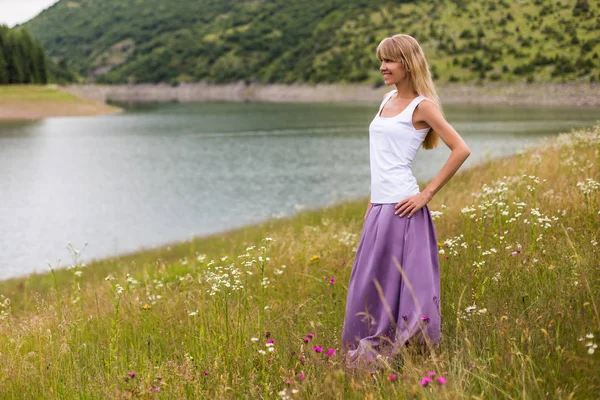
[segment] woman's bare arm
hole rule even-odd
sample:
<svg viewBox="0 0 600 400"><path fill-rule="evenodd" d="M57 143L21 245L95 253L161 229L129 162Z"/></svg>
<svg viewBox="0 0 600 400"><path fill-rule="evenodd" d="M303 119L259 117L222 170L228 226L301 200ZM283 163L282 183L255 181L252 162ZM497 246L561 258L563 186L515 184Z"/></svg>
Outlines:
<svg viewBox="0 0 600 400"><path fill-rule="evenodd" d="M396 205L396 214L402 216L407 214L410 217L430 201L433 197L451 178L469 156L472 153L464 141L456 131L445 119L436 105L428 101L422 101L415 111L415 120L425 122L437 133L440 138L450 149L451 153L447 161L438 173L421 193L403 200Z"/></svg>

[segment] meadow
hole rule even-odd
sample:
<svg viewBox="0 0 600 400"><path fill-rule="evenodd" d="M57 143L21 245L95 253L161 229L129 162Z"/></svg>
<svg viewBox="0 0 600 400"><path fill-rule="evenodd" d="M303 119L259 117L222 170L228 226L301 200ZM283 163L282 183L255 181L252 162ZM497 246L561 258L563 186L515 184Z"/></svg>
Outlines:
<svg viewBox="0 0 600 400"><path fill-rule="evenodd" d="M84 265L80 260L86 250L69 247L74 259L60 265L51 265L49 272L0 282L0 397L4 399L41 398L95 399L206 398L317 398L342 399L411 398L522 398L591 399L600 394L600 268L599 261L600 218L600 125L559 135L510 158L495 160L460 173L429 203L437 230L442 282L442 343L424 355L406 349L403 367L385 362L378 372L345 370L340 345L347 286L368 200L353 201L322 210L306 211L292 218L272 220L256 226Z"/></svg>

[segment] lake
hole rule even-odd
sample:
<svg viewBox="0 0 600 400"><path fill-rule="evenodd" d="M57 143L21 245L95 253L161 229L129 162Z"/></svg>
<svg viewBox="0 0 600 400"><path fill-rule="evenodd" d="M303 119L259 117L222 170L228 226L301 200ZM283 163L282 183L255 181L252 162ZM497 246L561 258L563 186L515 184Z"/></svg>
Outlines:
<svg viewBox="0 0 600 400"><path fill-rule="evenodd" d="M305 104L205 103L201 104L172 104L135 107L120 115L100 117L54 118L33 122L0 122L0 279L70 264L72 258L66 248L68 242L80 249L88 242L81 258L86 261L223 231L269 218L293 215L303 209L321 207L369 195L368 126L377 111L377 104ZM445 110L447 119L464 138L473 152L465 166L517 152L526 146L575 127L593 125L599 114L595 109L578 109L507 107L447 106ZM420 150L413 164L414 175L422 182L432 178L447 159L449 151L444 145L433 151Z"/></svg>

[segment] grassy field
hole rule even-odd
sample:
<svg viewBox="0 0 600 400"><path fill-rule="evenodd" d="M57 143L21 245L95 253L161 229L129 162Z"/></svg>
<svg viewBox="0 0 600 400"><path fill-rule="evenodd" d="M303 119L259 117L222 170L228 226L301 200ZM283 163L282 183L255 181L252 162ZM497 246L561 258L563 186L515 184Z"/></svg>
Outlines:
<svg viewBox="0 0 600 400"><path fill-rule="evenodd" d="M50 117L69 116L79 116L109 114L119 112L119 108L107 105L91 100L81 98L71 94L60 91L56 86L50 85L45 86L27 85L0 85L0 120L13 119L38 119Z"/></svg>
<svg viewBox="0 0 600 400"><path fill-rule="evenodd" d="M0 282L0 395L1 399L44 398L171 398L301 398L360 399L393 398L522 398L591 399L600 392L600 317L600 271L598 242L600 238L600 126L564 134L508 159L497 160L459 174L429 203L436 220L442 276L442 343L425 356L407 351L402 369L389 366L374 374L343 369L340 340L348 282L367 199L231 232L84 266L78 260L84 250L72 249L73 260L67 268L55 268L48 273Z"/></svg>

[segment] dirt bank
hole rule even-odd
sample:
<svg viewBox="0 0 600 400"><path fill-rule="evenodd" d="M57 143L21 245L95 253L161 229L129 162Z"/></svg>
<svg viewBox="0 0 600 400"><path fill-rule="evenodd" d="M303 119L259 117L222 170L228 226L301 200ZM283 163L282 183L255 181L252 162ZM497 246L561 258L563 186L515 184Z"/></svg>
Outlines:
<svg viewBox="0 0 600 400"><path fill-rule="evenodd" d="M133 102L211 102L215 101L238 102L379 102L389 87L374 88L367 85L326 84L320 85L297 84L289 85L278 84L266 85L241 83L220 85L201 83L187 83L175 87L165 84L115 85L75 85L61 88L66 92L98 101ZM547 106L573 106L600 107L600 84L523 84L489 83L481 86L470 84L447 84L437 86L443 104L489 104Z"/></svg>

